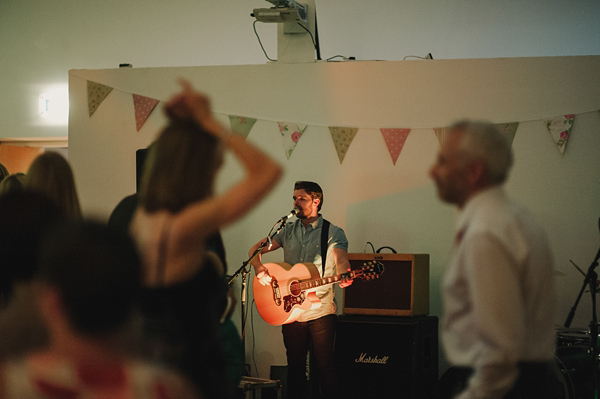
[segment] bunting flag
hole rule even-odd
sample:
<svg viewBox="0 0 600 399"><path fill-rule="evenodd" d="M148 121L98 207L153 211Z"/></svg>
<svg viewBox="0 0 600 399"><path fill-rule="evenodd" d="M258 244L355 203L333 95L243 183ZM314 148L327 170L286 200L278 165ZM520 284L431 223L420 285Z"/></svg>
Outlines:
<svg viewBox="0 0 600 399"><path fill-rule="evenodd" d="M229 119L230 123L231 131L246 138L257 120L258 119L241 116L229 115Z"/></svg>
<svg viewBox="0 0 600 399"><path fill-rule="evenodd" d="M144 124L156 106L159 102L159 100L154 99L136 94L132 94L135 112L136 128L138 132Z"/></svg>
<svg viewBox="0 0 600 399"><path fill-rule="evenodd" d="M87 88L88 106L89 116L91 117L100 105L112 90L112 88L96 82L87 81Z"/></svg>
<svg viewBox="0 0 600 399"><path fill-rule="evenodd" d="M444 127L440 127L438 128L433 128L437 138L440 144L440 148L442 146L446 138L448 131L447 133L448 128Z"/></svg>
<svg viewBox="0 0 600 399"><path fill-rule="evenodd" d="M495 127L501 132L505 134L508 138L511 144L511 146L519 124L517 121L513 123L495 124ZM442 127L440 128L434 128L435 133L441 146L442 146L449 132L449 127Z"/></svg>
<svg viewBox="0 0 600 399"><path fill-rule="evenodd" d="M339 159L341 164L343 160L346 155L351 143L353 140L359 128L345 127L329 127L330 133Z"/></svg>
<svg viewBox="0 0 600 399"><path fill-rule="evenodd" d="M566 114L568 115L563 115L553 118L545 120L546 125L547 129L555 143L560 153L564 154L566 146L574 120L575 116L574 114Z"/></svg>
<svg viewBox="0 0 600 399"><path fill-rule="evenodd" d="M281 135L282 143L285 153L286 157L289 159L297 144L307 127L307 125L300 125L293 123L282 122L278 122L279 130Z"/></svg>
<svg viewBox="0 0 600 399"><path fill-rule="evenodd" d="M411 129L394 128L390 129L384 129L380 129L383 136L394 165L395 165L398 158L402 150L404 144L411 130Z"/></svg>
<svg viewBox="0 0 600 399"><path fill-rule="evenodd" d="M513 123L497 124L495 125L498 130L503 133L507 136L512 147L512 144L519 124L520 123L516 122Z"/></svg>

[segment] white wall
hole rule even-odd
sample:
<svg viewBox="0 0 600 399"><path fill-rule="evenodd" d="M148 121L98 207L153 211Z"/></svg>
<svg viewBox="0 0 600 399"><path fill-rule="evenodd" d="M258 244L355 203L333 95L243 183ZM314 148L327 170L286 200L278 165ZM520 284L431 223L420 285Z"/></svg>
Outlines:
<svg viewBox="0 0 600 399"><path fill-rule="evenodd" d="M99 1L85 0L1 0L0 5L0 139L67 137L67 126L50 124L38 114L38 97L50 87L60 85L65 90L68 70L114 68L121 63L131 63L135 67L264 64L266 60L254 34L250 14L253 8L267 7L271 4L262 0L178 0L174 1L112 0ZM409 55L423 56L430 52L437 59L555 56L600 54L600 2L593 0L549 0L545 1L515 0L500 2L492 0L372 0L316 1L322 59L339 54L355 57L359 60L400 60ZM258 24L257 29L271 58L276 56L276 27L270 24Z"/></svg>
<svg viewBox="0 0 600 399"><path fill-rule="evenodd" d="M533 210L549 233L557 261L556 268L567 276L560 278L560 310L558 324L562 324L578 292L581 278L567 260L571 259L583 267L592 260L598 248L598 211L600 158L596 156L600 143L600 57L554 57L538 58L329 63L210 67L87 70L70 71L70 85L72 109L69 131L70 156L85 213L105 218L119 200L135 190L135 150L149 144L165 120L158 109L138 133L134 126L132 92L165 101L176 89L175 78L184 76L212 96L214 109L225 122L228 114L251 116L260 119L247 138L284 164L286 175L273 192L243 219L223 231L230 271L236 270L247 257L248 248L268 233L273 223L290 209L293 182L302 179L319 181L325 191L324 215L347 231L351 252L362 252L368 240L377 247L388 245L403 253L429 253L431 257L431 315L441 315L438 281L449 258L454 210L438 201L427 172L440 145L431 127L446 125L463 116L490 119L496 123L521 122L513 145L517 162L507 187L510 194ZM261 376L268 376L269 366L286 364L279 328L266 325L255 312L247 331L247 363L255 360ZM541 119L565 113L577 113L571 139L563 156L557 151ZM411 132L395 167L376 127L403 127L418 128ZM330 124L361 127L344 162L340 165L327 129ZM304 122L310 125L288 161L283 153L276 121ZM115 88L91 118L87 114L86 83L89 79ZM239 165L229 157L219 179L221 190L240 177ZM589 298L584 297L573 326L585 327L591 318ZM267 254L267 260L279 261L281 254Z"/></svg>

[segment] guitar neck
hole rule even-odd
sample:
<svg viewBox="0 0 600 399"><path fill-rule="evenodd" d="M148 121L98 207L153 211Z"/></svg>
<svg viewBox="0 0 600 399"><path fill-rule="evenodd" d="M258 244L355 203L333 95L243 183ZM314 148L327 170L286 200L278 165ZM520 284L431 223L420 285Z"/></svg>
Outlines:
<svg viewBox="0 0 600 399"><path fill-rule="evenodd" d="M300 289L305 290L322 286L336 283L340 282L344 278L348 277L350 278L354 278L363 272L360 270L356 270L350 272L336 275L317 279L304 281L300 282Z"/></svg>

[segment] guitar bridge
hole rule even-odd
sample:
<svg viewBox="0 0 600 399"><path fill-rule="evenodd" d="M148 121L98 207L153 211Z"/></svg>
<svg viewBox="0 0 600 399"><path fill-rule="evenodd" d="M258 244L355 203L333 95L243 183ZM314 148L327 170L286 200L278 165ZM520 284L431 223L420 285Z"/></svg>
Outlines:
<svg viewBox="0 0 600 399"><path fill-rule="evenodd" d="M288 295L283 298L284 302L284 311L289 313L292 309L294 305L301 305L305 300L305 293L301 291L300 295L295 296L293 295Z"/></svg>
<svg viewBox="0 0 600 399"><path fill-rule="evenodd" d="M276 305L280 306L282 302L281 295L279 287L278 282L275 278L272 278L271 284L273 295L273 299Z"/></svg>

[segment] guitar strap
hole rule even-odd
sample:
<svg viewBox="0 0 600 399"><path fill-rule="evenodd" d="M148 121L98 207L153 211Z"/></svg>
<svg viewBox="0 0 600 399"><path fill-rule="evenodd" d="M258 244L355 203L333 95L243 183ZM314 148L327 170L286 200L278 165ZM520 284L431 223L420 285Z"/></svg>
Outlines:
<svg viewBox="0 0 600 399"><path fill-rule="evenodd" d="M326 260L328 245L327 246L329 232L330 222L327 220L323 219L322 229L321 236L321 244L322 266L322 272L321 276L324 277L325 272Z"/></svg>

